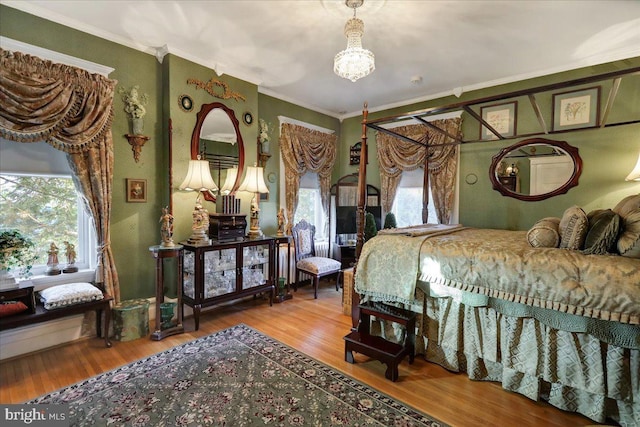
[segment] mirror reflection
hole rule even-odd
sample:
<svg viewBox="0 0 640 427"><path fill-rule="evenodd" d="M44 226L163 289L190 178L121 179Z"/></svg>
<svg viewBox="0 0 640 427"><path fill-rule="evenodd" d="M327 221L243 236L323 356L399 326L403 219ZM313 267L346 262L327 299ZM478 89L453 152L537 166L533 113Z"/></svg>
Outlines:
<svg viewBox="0 0 640 427"><path fill-rule="evenodd" d="M553 141L540 138L526 140L504 149L494 157L490 170L490 175L493 187L503 195L525 200L542 200L555 195L564 193L577 184L581 169L581 161L576 148L572 147L563 141Z"/></svg>
<svg viewBox="0 0 640 427"><path fill-rule="evenodd" d="M193 159L199 155L210 163L212 177L220 189L218 194L228 194L234 191L238 184L238 180L242 173L244 154L242 139L239 129L238 122L233 111L220 103L203 104L197 116L197 121L192 135L191 154ZM205 199L215 202L215 196L205 193Z"/></svg>

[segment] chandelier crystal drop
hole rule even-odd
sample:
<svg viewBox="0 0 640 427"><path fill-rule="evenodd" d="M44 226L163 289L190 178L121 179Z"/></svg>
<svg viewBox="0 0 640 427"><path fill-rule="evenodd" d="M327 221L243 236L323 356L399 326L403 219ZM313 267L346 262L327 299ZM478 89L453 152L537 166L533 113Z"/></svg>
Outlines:
<svg viewBox="0 0 640 427"><path fill-rule="evenodd" d="M354 82L361 78L366 76L375 70L375 58L372 52L362 47L362 37L364 33L364 22L360 19L356 18L356 8L362 5L363 0L345 0L346 6L354 8L354 17L348 20L345 26L344 33L347 39L347 48L336 55L334 59L334 72L339 76L350 80Z"/></svg>

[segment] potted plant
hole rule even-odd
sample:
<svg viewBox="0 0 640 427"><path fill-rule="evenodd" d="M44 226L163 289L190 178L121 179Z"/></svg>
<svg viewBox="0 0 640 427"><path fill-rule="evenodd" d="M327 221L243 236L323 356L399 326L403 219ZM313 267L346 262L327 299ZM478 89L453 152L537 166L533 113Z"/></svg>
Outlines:
<svg viewBox="0 0 640 427"><path fill-rule="evenodd" d="M148 94L140 94L139 90L139 86L136 85L127 90L123 87L119 88L119 92L125 105L124 110L130 117L132 125L132 131L134 135L141 135L143 131L143 118L146 114L146 110L145 105L147 105L149 98Z"/></svg>
<svg viewBox="0 0 640 427"><path fill-rule="evenodd" d="M11 272L12 269L19 268L21 276L29 276L30 272L36 257L33 251L34 244L31 239L25 236L17 229L0 230L0 288L13 287L16 283L15 278Z"/></svg>
<svg viewBox="0 0 640 427"><path fill-rule="evenodd" d="M375 216L370 212L366 212L365 215L364 241L367 241L377 235L377 226L375 222Z"/></svg>

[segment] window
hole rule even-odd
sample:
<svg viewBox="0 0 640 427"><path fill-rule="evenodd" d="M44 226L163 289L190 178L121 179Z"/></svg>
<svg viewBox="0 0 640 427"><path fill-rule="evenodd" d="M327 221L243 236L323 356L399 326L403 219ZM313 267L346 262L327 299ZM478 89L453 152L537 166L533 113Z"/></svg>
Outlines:
<svg viewBox="0 0 640 427"><path fill-rule="evenodd" d="M411 171L403 171L400 183L398 187L392 208L392 212L394 213L398 227L422 224L422 207L424 170L421 168ZM437 215L435 209L432 196L429 189L428 223L438 223Z"/></svg>
<svg viewBox="0 0 640 427"><path fill-rule="evenodd" d="M308 172L301 177L298 198L298 203L294 218L294 225L303 219L316 227L316 240L324 240L327 238L326 233L329 230L325 230L326 216L323 209L321 201L321 196L317 174L313 172Z"/></svg>
<svg viewBox="0 0 640 427"><path fill-rule="evenodd" d="M29 144L1 141L2 159L0 166L0 228L17 228L33 240L38 258L31 272L35 275L43 274L46 270L47 254L52 242L58 247L60 268L66 266L65 248L64 241L74 244L76 253L76 266L81 269L94 268L96 240L91 216L86 213L81 197L77 194L64 153L43 143ZM22 155L28 152L29 156L26 162Z"/></svg>

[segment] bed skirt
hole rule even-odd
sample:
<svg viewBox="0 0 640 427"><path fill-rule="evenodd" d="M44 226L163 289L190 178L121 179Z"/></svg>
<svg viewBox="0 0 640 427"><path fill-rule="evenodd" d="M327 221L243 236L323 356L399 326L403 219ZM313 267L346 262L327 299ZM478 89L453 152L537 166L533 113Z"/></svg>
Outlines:
<svg viewBox="0 0 640 427"><path fill-rule="evenodd" d="M425 296L424 292L418 290L418 297L424 301L416 339L416 352L423 354L427 360L455 372L465 372L470 379L500 382L504 389L521 394L535 401L543 400L560 409L579 413L599 423L612 419L624 426L635 426L640 417L640 350L606 343L588 333L557 330L532 317L521 317L503 314L491 307L466 305L450 297ZM389 325L380 332L390 340L403 332ZM372 326L373 330L381 325Z"/></svg>

